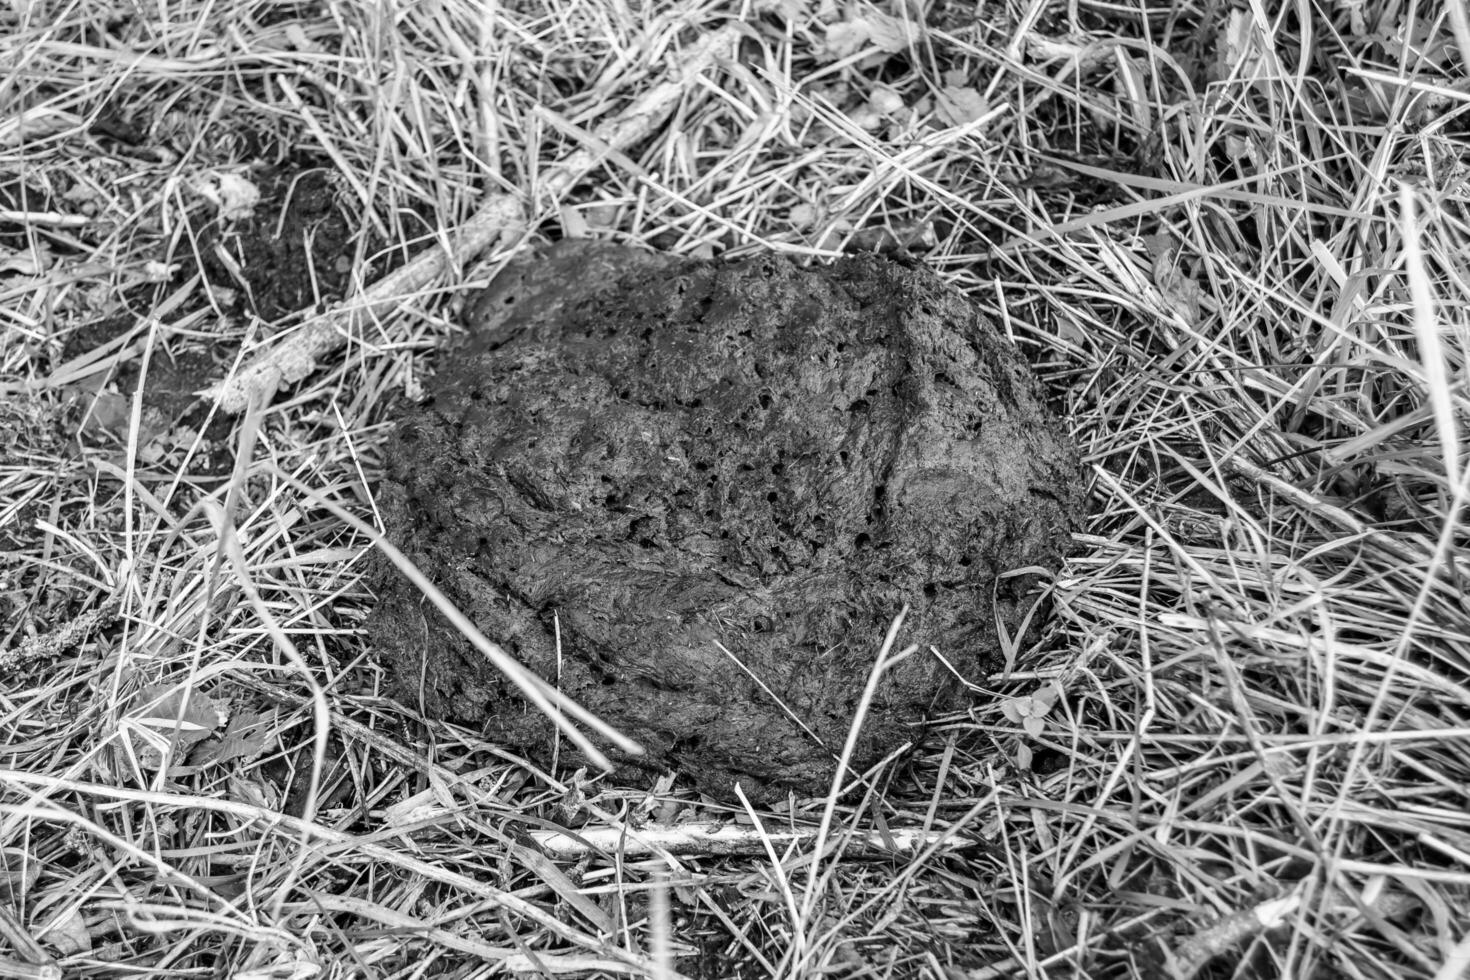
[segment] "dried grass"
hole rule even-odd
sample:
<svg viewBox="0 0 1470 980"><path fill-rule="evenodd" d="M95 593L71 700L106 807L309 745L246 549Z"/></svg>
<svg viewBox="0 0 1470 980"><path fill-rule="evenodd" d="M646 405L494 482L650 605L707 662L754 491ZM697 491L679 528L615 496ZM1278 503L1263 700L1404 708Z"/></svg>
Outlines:
<svg viewBox="0 0 1470 980"><path fill-rule="evenodd" d="M224 974L237 977L558 975L1463 977L1470 958L1470 616L1466 607L1470 316L1461 10L1383 4L1239 8L1032 3L1015 12L861 3L536 3L67 5L18 0L0 13L0 975ZM1007 677L981 678L973 711L939 721L911 770L880 769L863 793L727 813L667 781L636 791L533 765L388 700L360 634L367 535L317 504L324 499L376 527L370 490L393 399L415 389L453 327L458 294L490 276L529 235L601 236L698 255L777 249L818 261L846 250L905 243L974 297L1023 346L1069 414L1092 474L1096 515L1053 590L1058 616ZM487 256L405 290L354 323L335 359L254 413L194 434L169 431L114 382L126 370L152 378L191 351L217 351L216 382L280 339L326 321L325 305L268 323L253 321L206 264L230 258L220 190L254 159L326 167L356 226L339 274L358 296L412 251L455 255L449 235L496 194L518 201L529 229ZM648 137L613 149L591 134L675 77L682 94ZM690 79L677 71L692 42L736 23L741 53ZM240 455L231 475L208 475L217 440ZM112 316L124 329L104 342L83 330ZM585 174L548 177L579 152Z"/></svg>

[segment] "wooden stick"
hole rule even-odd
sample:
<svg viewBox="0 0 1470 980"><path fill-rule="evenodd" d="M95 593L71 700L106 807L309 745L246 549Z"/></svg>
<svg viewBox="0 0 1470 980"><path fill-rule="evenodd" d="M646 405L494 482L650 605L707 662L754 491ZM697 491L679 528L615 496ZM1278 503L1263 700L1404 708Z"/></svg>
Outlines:
<svg viewBox="0 0 1470 980"><path fill-rule="evenodd" d="M624 857L643 857L664 852L675 855L720 856L761 854L765 845L760 828L725 822L692 822L675 825L648 824L637 828L590 826L574 831L531 830L528 834L550 858L563 861L577 860L592 854L618 854ZM848 857L873 857L916 853L926 848L950 850L973 846L974 840L937 831L903 830L861 832L843 841L843 854ZM794 843L806 848L815 845L818 835L816 827L768 833L769 840L780 850Z"/></svg>

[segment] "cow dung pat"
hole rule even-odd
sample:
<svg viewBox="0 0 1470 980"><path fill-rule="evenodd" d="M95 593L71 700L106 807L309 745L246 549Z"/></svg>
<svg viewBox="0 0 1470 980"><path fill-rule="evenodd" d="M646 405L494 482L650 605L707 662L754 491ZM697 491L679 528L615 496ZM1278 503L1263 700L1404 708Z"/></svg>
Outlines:
<svg viewBox="0 0 1470 980"><path fill-rule="evenodd" d="M770 253L736 262L681 261L621 247L568 242L509 267L471 309L471 340L429 384L430 398L400 422L388 445L379 503L388 536L485 634L538 674L643 746L644 757L615 756L627 775L675 768L715 798L730 799L737 780L753 799L826 793L885 632L904 604L910 609L898 643L918 650L885 673L868 708L851 765L859 771L917 738L924 717L966 705L965 679L978 682L1002 661L995 620L1016 632L1031 599L1015 569L1057 566L1083 505L1078 459L1018 352L967 300L930 272L870 255L806 269ZM558 738L554 727L397 572L381 563L374 579L380 598L368 625L404 700L432 716L477 725L492 739L544 761ZM563 739L562 761L577 759Z"/></svg>

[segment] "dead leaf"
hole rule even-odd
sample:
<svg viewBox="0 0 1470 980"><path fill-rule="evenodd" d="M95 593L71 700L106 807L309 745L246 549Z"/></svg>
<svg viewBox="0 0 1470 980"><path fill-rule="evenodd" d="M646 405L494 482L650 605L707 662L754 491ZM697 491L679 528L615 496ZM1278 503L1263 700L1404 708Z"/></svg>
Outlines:
<svg viewBox="0 0 1470 980"><path fill-rule="evenodd" d="M313 54L325 53L327 49L323 46L309 37L301 25L293 22L285 25L284 31L287 41L293 50Z"/></svg>
<svg viewBox="0 0 1470 980"><path fill-rule="evenodd" d="M791 208L788 213L788 219L797 229L807 229L816 223L818 216L816 207L808 203L799 203Z"/></svg>
<svg viewBox="0 0 1470 980"><path fill-rule="evenodd" d="M1145 237L1145 245L1152 257L1152 276L1154 283L1171 309L1190 325L1197 325L1200 319L1203 291L1197 282L1180 268L1177 245L1166 232Z"/></svg>
<svg viewBox="0 0 1470 980"><path fill-rule="evenodd" d="M1260 153L1256 145L1253 141L1241 136L1233 134L1227 134L1225 138L1225 149L1228 156L1236 163L1237 167L1243 167L1243 161L1251 166L1248 171L1242 171L1253 175L1259 172L1261 168Z"/></svg>
<svg viewBox="0 0 1470 980"><path fill-rule="evenodd" d="M126 397L112 391L101 391L96 393L87 409L80 428L80 434L87 437L94 437L104 434L120 434L127 431L131 411L130 400Z"/></svg>
<svg viewBox="0 0 1470 980"><path fill-rule="evenodd" d="M151 768L163 764L165 755L171 761L183 759L193 745L209 737L221 721L212 700L201 691L184 689L174 685L157 684L144 688L133 699L134 708L125 719L126 724L133 726L133 744L140 760Z"/></svg>
<svg viewBox="0 0 1470 980"><path fill-rule="evenodd" d="M1233 76L1245 79L1253 79L1259 74L1261 58L1253 17L1248 11L1235 9L1230 11L1218 34L1216 77L1222 80Z"/></svg>
<svg viewBox="0 0 1470 980"><path fill-rule="evenodd" d="M904 109L903 97L891 88L884 86L878 86L870 93L867 101L870 108L876 113L882 116L890 116Z"/></svg>
<svg viewBox="0 0 1470 980"><path fill-rule="evenodd" d="M864 47L871 37L865 26L858 22L839 22L827 26L822 52L824 60L835 61L849 57Z"/></svg>
<svg viewBox="0 0 1470 980"><path fill-rule="evenodd" d="M251 761L264 751L269 741L269 727L274 720L275 712L237 712L232 715L219 739L208 739L200 743L188 760L191 765L202 766L224 764L240 759Z"/></svg>
<svg viewBox="0 0 1470 980"><path fill-rule="evenodd" d="M224 171L206 175L195 184L198 193L216 206L221 217L228 222L249 217L261 198L261 192L255 184L238 172Z"/></svg>
<svg viewBox="0 0 1470 980"><path fill-rule="evenodd" d="M88 952L92 950L92 938L78 909L73 908L48 924L42 931L39 938L42 943L49 946L62 956Z"/></svg>
<svg viewBox="0 0 1470 980"><path fill-rule="evenodd" d="M951 125L960 126L968 124L980 119L990 111L990 105L974 87L944 87L937 95L937 108L940 116Z"/></svg>
<svg viewBox="0 0 1470 980"><path fill-rule="evenodd" d="M42 243L24 252L12 252L7 250L0 253L0 273L16 273L29 277L37 276L45 272L54 262L54 257Z"/></svg>
<svg viewBox="0 0 1470 980"><path fill-rule="evenodd" d="M1021 188L1041 190L1052 190L1069 187L1074 181L1071 172L1046 164L1042 163L1036 165L1032 170L1017 181L1016 185Z"/></svg>
<svg viewBox="0 0 1470 980"><path fill-rule="evenodd" d="M385 826L393 828L402 828L447 812L433 787L421 791L405 799L400 800L388 806L383 813L383 822Z"/></svg>
<svg viewBox="0 0 1470 980"><path fill-rule="evenodd" d="M143 265L143 279L148 282L163 283L171 281L178 273L181 267L180 263L166 263L154 260L150 260Z"/></svg>
<svg viewBox="0 0 1470 980"><path fill-rule="evenodd" d="M7 902L16 906L21 905L37 879L41 869L39 861L25 850L17 848L0 848L0 902Z"/></svg>
<svg viewBox="0 0 1470 980"><path fill-rule="evenodd" d="M865 105L859 107L850 113L849 118L858 127L866 132L874 132L882 126L884 121L880 115L869 107Z"/></svg>
<svg viewBox="0 0 1470 980"><path fill-rule="evenodd" d="M758 13L770 14L790 23L800 23L810 16L805 0L756 0L755 9Z"/></svg>
<svg viewBox="0 0 1470 980"><path fill-rule="evenodd" d="M1149 102L1147 85L1144 73L1137 61L1131 54L1119 47L1115 49L1118 71L1115 82L1118 96L1128 107L1134 123L1139 130L1147 132L1152 128L1152 109Z"/></svg>
<svg viewBox="0 0 1470 980"><path fill-rule="evenodd" d="M268 811L277 810L278 802L273 800L262 783L256 780L231 775L228 779L228 795L230 799Z"/></svg>
<svg viewBox="0 0 1470 980"><path fill-rule="evenodd" d="M827 25L823 48L825 60L834 61L848 58L871 47L880 53L891 54L906 50L920 39L919 25L914 22L875 11L843 21Z"/></svg>
<svg viewBox="0 0 1470 980"><path fill-rule="evenodd" d="M881 51L888 53L895 53L906 50L920 39L919 25L914 21L874 11L863 18L867 23L873 45Z"/></svg>

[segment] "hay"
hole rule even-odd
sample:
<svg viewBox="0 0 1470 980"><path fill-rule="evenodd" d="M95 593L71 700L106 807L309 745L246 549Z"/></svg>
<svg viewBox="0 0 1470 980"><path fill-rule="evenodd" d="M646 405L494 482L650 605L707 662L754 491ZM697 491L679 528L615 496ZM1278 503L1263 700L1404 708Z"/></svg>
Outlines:
<svg viewBox="0 0 1470 980"><path fill-rule="evenodd" d="M0 940L0 970L15 975L216 972L245 977L579 972L583 975L1199 976L1203 974L1453 978L1470 950L1470 615L1465 612L1469 311L1461 21L1390 5L1269 10L1027 5L1025 14L900 4L474 4L225 6L186 0L160 7L13 3L0 12L0 730L0 906L15 938ZM449 237L491 199L525 201L526 237L589 235L695 255L777 250L812 259L906 242L1006 327L1046 377L1089 456L1096 516L1053 591L1059 616L1005 676L975 678L976 709L940 720L913 768L880 767L868 793L729 812L668 781L629 793L577 772L539 770L468 731L424 722L382 695L360 635L364 535L315 503L327 500L376 528L371 488L392 399L410 395L455 327L457 296L503 265L517 237L475 262ZM255 351L328 322L416 248L445 273L394 287L390 311L330 329L351 345L304 376L244 418L172 417L149 396L147 381L205 354L236 380ZM340 255L299 252L309 308L267 324L251 321L239 231L213 202L241 179L268 190L314 166L330 171ZM754 829L762 853L542 854L533 833L607 835L688 821ZM666 117L633 141L590 138L722 30L739 34L739 55L683 79ZM870 860L872 836L918 834L931 845ZM555 167L581 151L590 170L562 180Z"/></svg>

